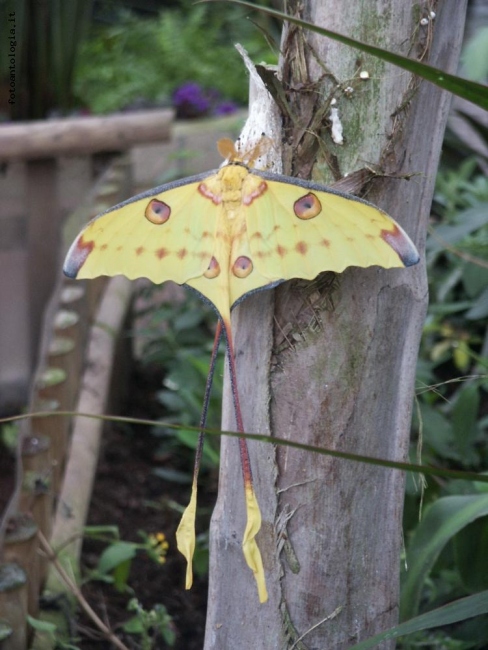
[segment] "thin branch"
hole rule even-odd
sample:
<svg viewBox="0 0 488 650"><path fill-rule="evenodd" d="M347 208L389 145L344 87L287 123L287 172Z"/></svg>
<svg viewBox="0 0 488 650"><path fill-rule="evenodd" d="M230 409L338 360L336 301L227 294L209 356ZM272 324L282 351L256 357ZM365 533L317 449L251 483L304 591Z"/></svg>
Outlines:
<svg viewBox="0 0 488 650"><path fill-rule="evenodd" d="M452 246L433 229L434 228L429 227L429 233L436 241L442 245L444 249L449 251L463 260L476 265L483 268L488 268L488 261L475 256L471 255Z"/></svg>
<svg viewBox="0 0 488 650"><path fill-rule="evenodd" d="M120 650L129 650L127 646L121 641L99 617L86 600L78 586L69 576L59 561L56 554L45 537L39 530L37 533L41 546L47 557L52 563L58 573L85 612L104 636Z"/></svg>

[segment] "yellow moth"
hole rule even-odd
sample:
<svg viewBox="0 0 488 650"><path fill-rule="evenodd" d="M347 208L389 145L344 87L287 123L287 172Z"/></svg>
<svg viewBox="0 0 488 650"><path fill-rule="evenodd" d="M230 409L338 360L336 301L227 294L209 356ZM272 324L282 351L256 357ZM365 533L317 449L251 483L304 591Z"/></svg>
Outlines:
<svg viewBox="0 0 488 650"><path fill-rule="evenodd" d="M218 147L227 161L220 169L167 184L134 197L106 211L89 222L70 247L64 266L64 273L73 279L122 274L130 278L147 277L156 284L168 280L191 287L215 308L219 316L218 340L222 329L226 336L234 394L238 431L244 431L240 412L233 359L230 313L232 308L250 293L272 287L292 278L314 279L322 271L342 272L348 266L393 268L413 266L420 260L416 248L404 230L382 210L354 196L341 193L315 183L253 169L254 153L246 160L239 156L230 140L221 140ZM261 524L261 516L253 488L246 439L240 439L247 514L247 522L243 542L244 555L255 576L261 603L267 599L262 560L255 538ZM195 544L194 524L196 509L196 467L190 504L184 514L177 535L178 547L188 561L186 585L191 586L192 578L191 565Z"/></svg>

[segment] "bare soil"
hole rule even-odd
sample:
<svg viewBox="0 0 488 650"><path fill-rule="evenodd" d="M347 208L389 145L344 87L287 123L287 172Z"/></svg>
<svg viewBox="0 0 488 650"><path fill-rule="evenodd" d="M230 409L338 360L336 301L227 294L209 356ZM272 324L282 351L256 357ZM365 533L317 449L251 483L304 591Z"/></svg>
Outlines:
<svg viewBox="0 0 488 650"><path fill-rule="evenodd" d="M195 575L192 590L184 590L185 560L176 549L175 532L181 515L168 505L173 501L185 506L189 497L190 486L162 480L151 472L154 468L164 466L191 473L191 452L157 455L158 442L147 427L130 427L111 424L107 429L104 438L87 525L118 525L122 540L140 542L139 529L149 533L163 532L170 544L165 564L157 564L143 552L138 553L132 564L128 581L130 592L120 593L112 585L97 581L87 582L83 588L84 595L98 614L115 632L129 648L140 648L140 638L124 633L120 625L134 615L126 610L128 601L135 595L147 611L159 603L164 605L173 620L173 628L176 634L175 650L201 650L203 645L207 592L207 578ZM139 368L134 371L125 415L156 419L164 414L155 397L155 392L161 388L161 376L157 369L145 370ZM84 650L104 650L113 647L95 630L92 622L82 614L77 625L78 638L76 645ZM88 538L83 544L82 565L87 570L94 568L106 544ZM199 505L209 512L215 500L216 476L206 480L210 487L202 485L199 491ZM209 515L197 519L197 534L209 527ZM170 647L159 637L154 640L153 649L163 649Z"/></svg>

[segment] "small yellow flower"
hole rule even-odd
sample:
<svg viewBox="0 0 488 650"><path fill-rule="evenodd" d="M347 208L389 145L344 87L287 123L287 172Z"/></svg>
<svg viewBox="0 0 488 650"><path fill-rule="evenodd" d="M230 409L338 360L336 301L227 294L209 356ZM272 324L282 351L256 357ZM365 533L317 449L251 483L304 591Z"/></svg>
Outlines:
<svg viewBox="0 0 488 650"><path fill-rule="evenodd" d="M153 553L157 561L162 564L166 561L166 554L169 547L169 544L166 539L165 535L161 532L156 532L158 533L149 534L148 538L150 549Z"/></svg>

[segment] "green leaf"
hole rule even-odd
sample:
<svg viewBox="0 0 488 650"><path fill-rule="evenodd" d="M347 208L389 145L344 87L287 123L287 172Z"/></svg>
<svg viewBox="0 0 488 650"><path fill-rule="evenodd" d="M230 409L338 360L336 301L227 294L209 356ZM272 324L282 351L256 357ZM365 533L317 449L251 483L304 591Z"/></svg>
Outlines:
<svg viewBox="0 0 488 650"><path fill-rule="evenodd" d="M427 404L421 403L420 410L424 432L424 440L436 453L439 457L460 460L460 456L455 446L455 442L452 425L451 421L447 418L438 410Z"/></svg>
<svg viewBox="0 0 488 650"><path fill-rule="evenodd" d="M470 78L481 82L485 80L488 74L488 27L484 26L476 31L467 44L464 50L462 57L463 65L469 75Z"/></svg>
<svg viewBox="0 0 488 650"><path fill-rule="evenodd" d="M474 384L467 384L459 392L455 403L452 409L452 424L455 441L465 465L470 464L477 459L476 454L473 460L473 455L474 451L472 447L478 434L477 419L480 401L480 396L478 387Z"/></svg>
<svg viewBox="0 0 488 650"><path fill-rule="evenodd" d="M183 472L169 468L154 468L151 473L153 474L167 481L168 481L180 484L190 484L192 481L192 477L190 473Z"/></svg>
<svg viewBox="0 0 488 650"><path fill-rule="evenodd" d="M228 0L231 4L235 4L259 11L305 28L354 48L361 50L415 74L450 92L476 104L484 109L488 109L488 88L484 85L461 78L420 62L362 42L275 10L255 5L243 0Z"/></svg>
<svg viewBox="0 0 488 650"><path fill-rule="evenodd" d="M111 537L115 540L120 540L120 534L118 526L114 525L102 525L96 526L93 525L89 526L85 526L83 530L83 537L91 537L97 539L106 539L107 537Z"/></svg>
<svg viewBox="0 0 488 650"><path fill-rule="evenodd" d="M455 225L443 224L433 229L433 234L428 238L426 246L429 251L444 249L446 243L450 245L456 244L462 240L468 235L474 232L488 223L488 213L486 209L486 205L479 205L460 212L456 215L459 223Z"/></svg>
<svg viewBox="0 0 488 650"><path fill-rule="evenodd" d="M488 493L488 484L486 483L474 482L473 486L478 492L483 493ZM488 475L488 471L487 471L482 474L487 475Z"/></svg>
<svg viewBox="0 0 488 650"><path fill-rule="evenodd" d="M169 411L175 411L177 412L183 409L184 403L180 395L172 390L162 390L157 393L157 397L161 404L166 407Z"/></svg>
<svg viewBox="0 0 488 650"><path fill-rule="evenodd" d="M119 565L134 558L136 554L136 548L133 543L121 541L112 544L104 550L99 559L97 569L102 574L106 574L114 570Z"/></svg>
<svg viewBox="0 0 488 650"><path fill-rule="evenodd" d="M54 635L57 629L57 625L49 621L42 620L34 618L28 614L27 619L30 626L37 631L44 632L49 634Z"/></svg>
<svg viewBox="0 0 488 650"><path fill-rule="evenodd" d="M246 432L242 433L229 430L222 430L206 427L204 430L207 435L220 436L224 435L229 437L250 439L264 442L274 445L280 445L336 458L340 458L373 465L421 473L427 476L435 476L488 483L488 476L477 472L442 468L390 460L382 458L356 454L305 444L295 441L253 432ZM195 437L201 432L201 427L177 424L169 422L122 416L103 416L86 413L77 413L78 417L94 418L107 421L150 426L155 428L176 430L187 429L194 432ZM9 420L25 418L23 415L10 417Z"/></svg>
<svg viewBox="0 0 488 650"><path fill-rule="evenodd" d="M174 319L173 326L175 331L177 332L181 330L190 329L197 327L204 319L204 314L199 310L189 310L182 313Z"/></svg>
<svg viewBox="0 0 488 650"><path fill-rule="evenodd" d="M197 439L193 433L193 432L186 430L180 430L177 435L179 441L186 446L192 450L196 450L197 444ZM205 444L203 450L203 456L207 464L209 464L213 467L218 466L220 457L218 452L213 449L209 444Z"/></svg>
<svg viewBox="0 0 488 650"><path fill-rule="evenodd" d="M477 481L488 484L488 476L478 472L443 468L391 460L382 458L355 454L301 443L296 441L279 438L259 433L249 432L242 433L229 430L222 430L206 427L204 430L207 435L232 437L264 442L274 445L280 445L326 456L337 458L405 471L417 472L429 476L437 476L446 478ZM196 437L200 431L200 427L177 424L170 422L122 416L108 415L104 416L78 412L76 416L127 424L143 425L156 428L173 430L186 429L193 431ZM4 421L12 421L18 419L23 419L27 416L23 415L4 418ZM53 412L52 415L60 415Z"/></svg>
<svg viewBox="0 0 488 650"><path fill-rule="evenodd" d="M407 562L408 568L401 595L401 619L405 620L410 618L418 611L421 593L425 580L445 545L462 529L477 518L488 515L488 494L477 495L444 497L435 502L426 512L424 517L415 530L407 549Z"/></svg>
<svg viewBox="0 0 488 650"><path fill-rule="evenodd" d="M126 590L132 561L132 557L118 564L113 570L114 585L118 592L123 592Z"/></svg>
<svg viewBox="0 0 488 650"><path fill-rule="evenodd" d="M196 575L200 577L207 576L209 571L209 551L208 546L203 546L199 543L197 543L194 554L193 559L193 569Z"/></svg>
<svg viewBox="0 0 488 650"><path fill-rule="evenodd" d="M471 308L465 315L466 318L470 320L478 320L486 318L488 315L488 288L483 291L483 292L478 298L475 302Z"/></svg>
<svg viewBox="0 0 488 650"><path fill-rule="evenodd" d="M122 628L126 633L133 634L143 634L144 628L139 616L135 616L124 623L123 622Z"/></svg>
<svg viewBox="0 0 488 650"><path fill-rule="evenodd" d="M430 313L434 315L448 315L458 313L467 309L471 308L473 302L465 300L452 303L442 303L432 304L430 307Z"/></svg>
<svg viewBox="0 0 488 650"><path fill-rule="evenodd" d="M463 275L463 284L467 294L471 298L478 298L488 286L488 268L481 268L478 264L470 263L464 264ZM487 212L488 210L488 204L487 206Z"/></svg>
<svg viewBox="0 0 488 650"><path fill-rule="evenodd" d="M5 622L4 621L0 621L0 642L8 638L12 635L13 631L11 627Z"/></svg>
<svg viewBox="0 0 488 650"><path fill-rule="evenodd" d="M458 533L453 540L456 565L459 571L463 585L468 592L475 593L484 589L488 589L488 555L486 551L488 547L488 517L483 517L474 521Z"/></svg>
<svg viewBox="0 0 488 650"><path fill-rule="evenodd" d="M176 638L176 634L174 630L167 626L163 627L161 627L160 631L163 638L167 645L171 647L174 645Z"/></svg>
<svg viewBox="0 0 488 650"><path fill-rule="evenodd" d="M451 624L488 613L488 590L459 600L416 617L389 629L353 646L349 646L349 650L365 650L376 647L380 642L390 639L396 639L405 635L420 631Z"/></svg>

